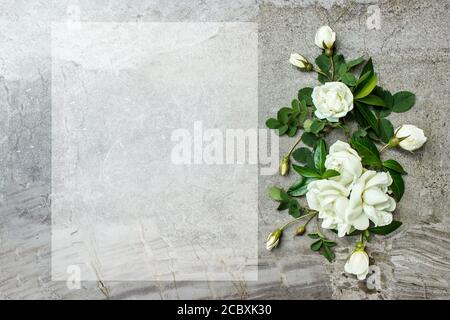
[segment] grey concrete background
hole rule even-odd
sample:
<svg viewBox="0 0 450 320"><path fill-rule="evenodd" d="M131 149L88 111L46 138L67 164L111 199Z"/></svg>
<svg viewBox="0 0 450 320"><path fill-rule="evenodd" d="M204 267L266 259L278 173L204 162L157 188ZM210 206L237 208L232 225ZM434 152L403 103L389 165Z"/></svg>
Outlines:
<svg viewBox="0 0 450 320"><path fill-rule="evenodd" d="M419 0L377 1L331 1L319 0L279 1L192 1L135 1L127 4L122 1L56 1L51 5L46 1L10 1L0 3L0 297L4 299L103 299L107 297L119 299L235 298L242 299L270 298L307 299L323 298L344 299L363 299L450 298L448 291L450 279L450 232L448 211L450 200L447 194L449 179L449 142L448 119L450 54L448 24L450 13L448 0L428 2ZM81 290L68 290L65 283L50 281L50 221L51 98L50 21L65 21L69 4L78 4L81 9L81 21L250 21L259 23L259 125L281 105L289 102L300 87L315 84L314 76L297 73L287 62L290 52L297 51L314 58L318 52L313 43L314 32L320 25L328 24L337 32L339 49L349 58L364 54L372 56L382 84L393 92L404 89L416 92L416 106L408 113L391 116L393 124L412 123L424 128L429 139L425 147L413 155L398 151L389 151L385 156L392 156L400 161L408 172L406 193L395 214L405 223L396 234L372 242L369 249L381 279L378 288L371 290L365 284L343 273L343 265L350 250L343 244L337 251L337 261L332 265L309 250L309 241L287 236L278 251L266 252L262 244L268 232L290 218L276 212L274 204L265 197L265 189L272 184L288 185L295 178L260 177L259 224L260 241L259 282L83 282ZM378 4L382 13L381 30L368 30L366 26L368 4ZM286 152L293 139L283 139L279 151Z"/></svg>

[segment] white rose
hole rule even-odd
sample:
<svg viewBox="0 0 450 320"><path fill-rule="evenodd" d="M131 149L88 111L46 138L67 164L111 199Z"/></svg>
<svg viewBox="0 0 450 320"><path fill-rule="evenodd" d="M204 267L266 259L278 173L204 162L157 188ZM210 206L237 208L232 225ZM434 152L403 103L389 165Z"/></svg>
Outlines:
<svg viewBox="0 0 450 320"><path fill-rule="evenodd" d="M340 118L346 116L347 113L353 109L353 95L349 88L344 84L340 82L328 82L323 85L317 86L313 89L312 98L314 104L316 108L315 115L320 119L326 119L331 122L338 122Z"/></svg>
<svg viewBox="0 0 450 320"><path fill-rule="evenodd" d="M297 53L294 53L290 55L290 57L289 62L293 65L301 69L307 69L310 65L310 64L306 58L301 55Z"/></svg>
<svg viewBox="0 0 450 320"><path fill-rule="evenodd" d="M400 139L399 146L404 149L409 151L413 151L418 149L423 146L423 145L427 140L423 130L413 125L405 124L396 129L395 134L395 138ZM401 138L405 138L402 141Z"/></svg>
<svg viewBox="0 0 450 320"><path fill-rule="evenodd" d="M323 49L331 49L333 46L336 39L336 35L334 31L328 26L321 26L317 31L315 37L315 44L319 47Z"/></svg>
<svg viewBox="0 0 450 320"><path fill-rule="evenodd" d="M361 158L355 150L351 148L349 144L338 140L330 148L329 153L326 158L325 164L325 168L335 170L341 174L330 179L338 182L347 188L351 189L355 181L361 176L363 168L361 162Z"/></svg>
<svg viewBox="0 0 450 320"><path fill-rule="evenodd" d="M347 261L344 267L345 272L352 274L355 274L359 280L364 280L366 277L368 273L369 267L369 258L367 254L364 250L364 249L359 248L355 250Z"/></svg>
<svg viewBox="0 0 450 320"><path fill-rule="evenodd" d="M322 227L326 229L337 229L339 238L345 236L345 234L350 232L353 226L364 229L368 227L368 220L362 213L361 207L356 208L359 212L355 211L355 208L352 208L348 198L349 194L349 190L339 183L332 180L317 180L309 183L306 198L310 208L319 212L319 218L322 219Z"/></svg>
<svg viewBox="0 0 450 320"><path fill-rule="evenodd" d="M379 172L368 170L355 182L351 193L349 206L352 216L348 219L354 219L362 209L365 219L369 219L373 222L375 226L383 226L391 223L393 219L392 212L395 210L396 206L395 200L387 194L388 188L392 182L391 176L385 172ZM368 225L368 220L366 221L367 226L355 226L356 229L361 230L365 230Z"/></svg>

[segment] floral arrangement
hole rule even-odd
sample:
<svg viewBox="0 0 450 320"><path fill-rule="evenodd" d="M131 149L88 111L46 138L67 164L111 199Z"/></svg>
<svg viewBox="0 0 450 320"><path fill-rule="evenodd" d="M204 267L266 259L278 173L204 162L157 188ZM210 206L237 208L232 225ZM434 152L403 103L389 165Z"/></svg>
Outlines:
<svg viewBox="0 0 450 320"><path fill-rule="evenodd" d="M301 71L316 72L321 85L299 89L297 98L292 100L291 107L282 107L275 118L266 120L267 127L277 130L279 135L295 136L300 128L303 132L285 157L281 158L279 172L284 177L289 171L293 157L292 169L301 176L288 188L271 187L268 191L269 196L278 203L278 211L286 210L294 219L271 233L266 240L266 247L269 251L278 246L284 230L294 223L304 221L296 230L296 235L303 235L312 218L317 218L317 230L307 234L312 239L311 250L321 253L330 263L336 258L332 248L338 244L330 239L323 233L326 228L339 236L357 237L356 247L345 264L345 272L356 275L359 280L365 279L369 268L369 259L366 249L366 243L371 241L372 235L386 235L401 227L401 222L393 218L394 211L404 192L404 182L403 177L406 173L399 162L393 159L382 160L381 154L385 149L399 147L411 152L421 147L427 140L422 130L413 125L405 124L395 130L387 117L393 112L399 113L408 111L415 104L415 95L407 90L393 94L380 86L371 59L359 58L347 61L342 54L337 54L335 46L336 34L329 26L321 26L315 36L315 43L322 51L313 64L300 54L292 54L289 62ZM334 128L343 130L348 142L338 140L327 149L324 137ZM306 196L307 207L300 204L297 198ZM296 149L301 141L305 146Z"/></svg>

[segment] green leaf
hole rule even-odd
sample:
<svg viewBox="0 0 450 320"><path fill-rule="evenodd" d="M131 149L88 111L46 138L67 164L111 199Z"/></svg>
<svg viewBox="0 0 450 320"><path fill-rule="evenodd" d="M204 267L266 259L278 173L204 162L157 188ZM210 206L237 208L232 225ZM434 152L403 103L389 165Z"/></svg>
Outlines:
<svg viewBox="0 0 450 320"><path fill-rule="evenodd" d="M304 132L301 139L304 144L310 146L310 147L314 147L316 144L318 140L317 136L312 133L308 132Z"/></svg>
<svg viewBox="0 0 450 320"><path fill-rule="evenodd" d="M294 199L289 202L288 214L289 213L293 218L297 218L301 216L300 207L298 201Z"/></svg>
<svg viewBox="0 0 450 320"><path fill-rule="evenodd" d="M352 60L350 60L350 61L346 63L348 69L350 69L356 66L357 66L365 61L366 60L362 57L359 57L359 58Z"/></svg>
<svg viewBox="0 0 450 320"><path fill-rule="evenodd" d="M317 65L320 69L321 70L329 76L330 75L331 63L330 58L324 54L322 54L316 58L315 61Z"/></svg>
<svg viewBox="0 0 450 320"><path fill-rule="evenodd" d="M307 167L303 167L293 164L292 166L294 170L302 176L308 178L320 178L321 176L319 173Z"/></svg>
<svg viewBox="0 0 450 320"><path fill-rule="evenodd" d="M292 157L297 161L301 163L307 163L309 158L313 156L311 150L307 148L303 147L297 149L292 153Z"/></svg>
<svg viewBox="0 0 450 320"><path fill-rule="evenodd" d="M369 58L369 59L361 71L360 76L360 78L362 74L363 75L367 73L373 73L374 71L373 67L372 58Z"/></svg>
<svg viewBox="0 0 450 320"><path fill-rule="evenodd" d="M277 114L278 121L283 124L287 124L289 119L289 117L292 113L292 109L290 108L284 107L280 109Z"/></svg>
<svg viewBox="0 0 450 320"><path fill-rule="evenodd" d="M368 134L367 133L364 129L359 129L352 134L352 138L355 138L364 137Z"/></svg>
<svg viewBox="0 0 450 320"><path fill-rule="evenodd" d="M368 230L372 233L380 235L386 235L394 231L399 228L402 224L402 222L394 220L389 225L378 227L370 227Z"/></svg>
<svg viewBox="0 0 450 320"><path fill-rule="evenodd" d="M298 126L296 125L292 125L294 126L290 126L287 132L287 135L290 137L296 136L294 135L296 134L298 130Z"/></svg>
<svg viewBox="0 0 450 320"><path fill-rule="evenodd" d="M307 87L300 89L298 93L298 98L300 101L304 101L306 104L307 105L313 105L312 99L311 97L313 90L314 89L310 87Z"/></svg>
<svg viewBox="0 0 450 320"><path fill-rule="evenodd" d="M281 136L287 132L289 128L290 127L286 124L282 126L278 129L278 133L280 137Z"/></svg>
<svg viewBox="0 0 450 320"><path fill-rule="evenodd" d="M314 160L315 166L321 176L325 171L325 161L327 153L326 145L324 140L322 138L315 149L314 154Z"/></svg>
<svg viewBox="0 0 450 320"><path fill-rule="evenodd" d="M389 172L393 180L392 184L391 184L390 188L393 194L394 199L398 202L400 201L404 193L404 182L402 177L401 174L391 169L387 169Z"/></svg>
<svg viewBox="0 0 450 320"><path fill-rule="evenodd" d="M366 97L366 96L370 94L377 84L378 80L378 78L376 74L372 74L360 89L358 88L356 96L354 98L355 100Z"/></svg>
<svg viewBox="0 0 450 320"><path fill-rule="evenodd" d="M405 112L411 109L414 104L416 99L414 94L410 92L406 91L402 91L394 94L393 98L394 100L393 111L397 113L400 113Z"/></svg>
<svg viewBox="0 0 450 320"><path fill-rule="evenodd" d="M331 250L329 246L323 246L323 254L324 256L329 262L333 262L334 258L335 260L335 255L333 251Z"/></svg>
<svg viewBox="0 0 450 320"><path fill-rule="evenodd" d="M352 146L356 149L358 153L362 158L362 163L370 166L377 167L381 166L381 161L380 157L379 152L375 145L372 141L367 138L353 138L351 141Z"/></svg>
<svg viewBox="0 0 450 320"><path fill-rule="evenodd" d="M278 211L282 211L288 209L289 207L289 203L291 202L287 201L282 201L277 208Z"/></svg>
<svg viewBox="0 0 450 320"><path fill-rule="evenodd" d="M283 190L279 188L275 187L272 187L268 189L268 194L270 198L276 201L282 201L283 199L282 194Z"/></svg>
<svg viewBox="0 0 450 320"><path fill-rule="evenodd" d="M373 93L379 97L383 99L385 106L378 111L379 118L380 117L385 117L389 116L392 111L393 107L393 104L394 100L392 94L388 91L378 86L374 89Z"/></svg>
<svg viewBox="0 0 450 320"><path fill-rule="evenodd" d="M341 76L341 81L347 85L350 86L355 86L357 82L357 80L355 76L351 73L346 73Z"/></svg>
<svg viewBox="0 0 450 320"><path fill-rule="evenodd" d="M299 104L300 106L299 100L295 99L294 99L291 101L291 105L292 109L297 110L299 110Z"/></svg>
<svg viewBox="0 0 450 320"><path fill-rule="evenodd" d="M314 120L310 127L310 132L314 133L315 134L319 133L325 126L325 122L320 120Z"/></svg>
<svg viewBox="0 0 450 320"><path fill-rule="evenodd" d="M320 250L323 244L321 239L319 240L318 240L312 244L311 245L310 247L312 251L316 251L316 252Z"/></svg>
<svg viewBox="0 0 450 320"><path fill-rule="evenodd" d="M385 101L381 98L375 95L371 94L363 98L358 99L358 101L364 103L368 105L375 106L380 106L384 107L385 105Z"/></svg>
<svg viewBox="0 0 450 320"><path fill-rule="evenodd" d="M393 137L394 133L394 129L392 123L387 119L383 118L379 120L380 136L381 140L386 143L388 143L391 138Z"/></svg>
<svg viewBox="0 0 450 320"><path fill-rule="evenodd" d="M271 129L278 129L281 125L281 124L278 120L273 118L269 118L266 122L266 126Z"/></svg>
<svg viewBox="0 0 450 320"><path fill-rule="evenodd" d="M290 196L297 197L305 195L308 190L307 189L309 183L317 179L313 178L308 178L302 177L293 184L287 191L287 192Z"/></svg>
<svg viewBox="0 0 450 320"><path fill-rule="evenodd" d="M408 173L403 169L403 167L395 160L391 159L383 162L383 166L384 168L392 170L399 173L400 174L404 175Z"/></svg>
<svg viewBox="0 0 450 320"><path fill-rule="evenodd" d="M335 170L330 169L328 170L327 170L323 173L322 178L323 179L327 179L332 177L339 176L340 174L339 172Z"/></svg>
<svg viewBox="0 0 450 320"><path fill-rule="evenodd" d="M308 236L309 237L312 239L318 239L321 237L316 233L309 233Z"/></svg>
<svg viewBox="0 0 450 320"><path fill-rule="evenodd" d="M356 106L358 110L364 119L377 134L379 133L378 122L377 118L375 116L371 110L366 106L362 105L358 103L355 103Z"/></svg>

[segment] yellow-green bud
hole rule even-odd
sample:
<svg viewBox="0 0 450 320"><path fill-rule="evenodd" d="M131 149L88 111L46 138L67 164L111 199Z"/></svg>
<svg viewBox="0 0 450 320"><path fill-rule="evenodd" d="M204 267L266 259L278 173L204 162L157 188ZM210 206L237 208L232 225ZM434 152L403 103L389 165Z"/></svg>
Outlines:
<svg viewBox="0 0 450 320"><path fill-rule="evenodd" d="M298 227L296 231L296 235L300 236L304 234L306 230L305 226L303 225L302 225Z"/></svg>
<svg viewBox="0 0 450 320"><path fill-rule="evenodd" d="M389 140L388 145L390 147L397 147L399 145L400 141L400 139L394 136L395 137L393 137Z"/></svg>
<svg viewBox="0 0 450 320"><path fill-rule="evenodd" d="M309 132L310 132L310 129L313 122L311 119L306 119L303 123L303 125L304 131Z"/></svg>
<svg viewBox="0 0 450 320"><path fill-rule="evenodd" d="M286 156L282 158L279 168L279 171L280 175L284 176L288 173L290 165L290 161L289 156Z"/></svg>
<svg viewBox="0 0 450 320"><path fill-rule="evenodd" d="M333 54L333 48L327 48L323 51L325 51L325 55L329 57L331 57Z"/></svg>
<svg viewBox="0 0 450 320"><path fill-rule="evenodd" d="M266 249L270 251L271 250L276 247L279 243L280 238L282 234L282 229L279 228L277 229L271 233L269 235L266 241Z"/></svg>

